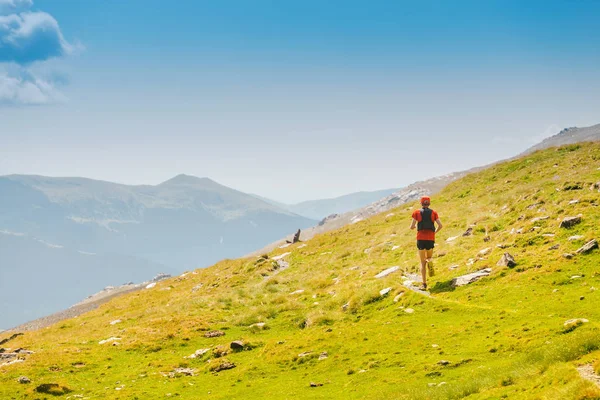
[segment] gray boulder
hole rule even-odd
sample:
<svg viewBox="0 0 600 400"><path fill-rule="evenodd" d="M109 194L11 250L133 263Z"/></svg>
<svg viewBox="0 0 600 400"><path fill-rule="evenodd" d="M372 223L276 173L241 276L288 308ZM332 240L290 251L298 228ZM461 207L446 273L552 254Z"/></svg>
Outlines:
<svg viewBox="0 0 600 400"><path fill-rule="evenodd" d="M596 239L594 239L588 242L583 246L576 251L577 254L585 254L589 252L594 249L596 249L599 247L598 243Z"/></svg>
<svg viewBox="0 0 600 400"><path fill-rule="evenodd" d="M515 267L517 264L514 258L511 254L507 253L504 253L504 254L497 264L499 266L505 266L511 268Z"/></svg>
<svg viewBox="0 0 600 400"><path fill-rule="evenodd" d="M453 287L465 286L476 281L485 276L489 276L492 271L492 268L486 268L479 271L458 277L453 279L451 283Z"/></svg>
<svg viewBox="0 0 600 400"><path fill-rule="evenodd" d="M559 226L561 228L569 228L580 223L582 219L581 216L576 216L574 217L567 217L562 220Z"/></svg>

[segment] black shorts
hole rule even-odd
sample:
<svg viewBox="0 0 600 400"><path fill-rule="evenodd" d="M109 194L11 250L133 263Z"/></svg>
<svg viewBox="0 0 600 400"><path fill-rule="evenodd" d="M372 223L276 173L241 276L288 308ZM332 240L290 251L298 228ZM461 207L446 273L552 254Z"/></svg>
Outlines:
<svg viewBox="0 0 600 400"><path fill-rule="evenodd" d="M417 240L417 248L420 250L431 250L434 248L435 242L430 240Z"/></svg>

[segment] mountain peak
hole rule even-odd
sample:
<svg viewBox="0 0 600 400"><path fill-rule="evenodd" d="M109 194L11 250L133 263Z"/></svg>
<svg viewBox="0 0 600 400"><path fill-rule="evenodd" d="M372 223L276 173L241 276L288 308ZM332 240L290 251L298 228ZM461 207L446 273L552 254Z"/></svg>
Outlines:
<svg viewBox="0 0 600 400"><path fill-rule="evenodd" d="M180 174L160 184L161 185L192 185L204 183L204 184L209 183L217 183L206 177L202 177L202 178L190 175Z"/></svg>

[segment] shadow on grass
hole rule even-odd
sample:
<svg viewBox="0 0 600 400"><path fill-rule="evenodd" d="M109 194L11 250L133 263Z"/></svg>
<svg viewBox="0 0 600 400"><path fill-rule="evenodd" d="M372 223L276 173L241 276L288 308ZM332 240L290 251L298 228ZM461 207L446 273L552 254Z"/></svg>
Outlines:
<svg viewBox="0 0 600 400"><path fill-rule="evenodd" d="M436 283L433 287L429 288L430 293L435 294L435 293L450 292L455 290L455 288L452 284L452 280L447 280L449 281L440 282L436 282Z"/></svg>

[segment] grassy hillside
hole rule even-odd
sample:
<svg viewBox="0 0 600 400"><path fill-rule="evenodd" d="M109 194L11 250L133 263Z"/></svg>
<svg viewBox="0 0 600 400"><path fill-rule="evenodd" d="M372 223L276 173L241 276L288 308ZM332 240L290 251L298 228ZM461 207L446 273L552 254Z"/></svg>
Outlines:
<svg viewBox="0 0 600 400"><path fill-rule="evenodd" d="M504 399L600 399L600 388L580 377L576 367L589 364L600 373L600 250L565 258L598 233L600 194L589 187L600 180L600 144L586 144L546 150L457 180L432 199L445 225L436 247L436 275L430 282L431 298L403 288L402 273L417 269L414 233L408 229L412 204L269 254L268 258L224 261L212 267L158 283L155 287L116 299L93 312L36 332L28 332L1 345L12 350L22 348L35 352L18 356L25 361L0 367L0 399L36 399L53 398L41 392L53 392L61 398L118 399L340 398L349 399ZM451 278L486 267L493 268L490 276L465 287L452 288ZM563 217L582 215L582 222L571 228L558 228ZM516 257L516 268L495 265L505 251ZM374 275L393 265L402 269L379 280ZM589 322L565 329L565 320L585 317ZM231 341L242 340L243 350L230 350ZM225 335L207 339L206 333L220 329ZM194 376L174 372L177 368L190 368ZM195 358L184 358L201 349L209 350ZM27 376L32 383L18 384L19 376ZM272 258L289 252L280 264ZM461 236L469 226L473 228L472 236ZM113 337L121 339L99 345L100 341ZM379 295L384 288L391 288L389 295ZM0 341L13 333L2 332ZM235 368L216 371L233 363Z"/></svg>

